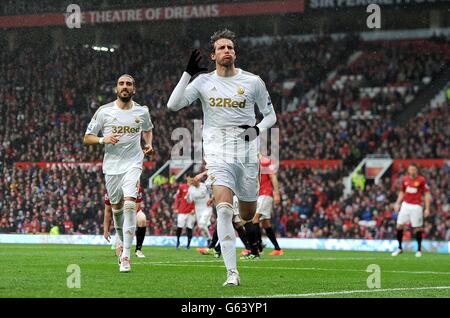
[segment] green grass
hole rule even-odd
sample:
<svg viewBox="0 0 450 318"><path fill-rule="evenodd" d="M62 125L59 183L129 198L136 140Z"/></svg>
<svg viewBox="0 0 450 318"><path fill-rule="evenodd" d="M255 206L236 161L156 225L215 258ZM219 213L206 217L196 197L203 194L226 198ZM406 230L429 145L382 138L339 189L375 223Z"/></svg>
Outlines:
<svg viewBox="0 0 450 318"><path fill-rule="evenodd" d="M0 244L0 297L176 297L180 298L193 297L251 297L281 295L288 297L450 297L450 255L424 253L423 258L416 258L413 253L405 253L395 258L388 253L333 251L285 250L285 255L276 257L268 257L269 249L259 261L238 261L238 266L241 276L241 287L221 287L227 275L222 259L201 255L194 248L188 251L164 247L144 247L143 251L148 257L144 259L132 258L132 273L119 273L113 250L108 246ZM381 290L375 291L367 287L367 280L370 274L366 270L369 264L378 264L381 270ZM66 281L70 274L66 272L68 264L78 264L81 270L81 289L68 289Z"/></svg>

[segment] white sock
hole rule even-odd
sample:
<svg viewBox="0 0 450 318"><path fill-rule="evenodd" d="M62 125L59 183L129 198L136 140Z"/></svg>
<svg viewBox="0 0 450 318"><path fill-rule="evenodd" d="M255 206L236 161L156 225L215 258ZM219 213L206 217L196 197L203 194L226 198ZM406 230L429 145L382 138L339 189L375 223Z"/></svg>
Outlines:
<svg viewBox="0 0 450 318"><path fill-rule="evenodd" d="M122 257L127 257L130 259L131 252L130 252L134 237L136 229L136 204L134 201L130 201L126 200L124 204L124 208L123 237L123 252Z"/></svg>
<svg viewBox="0 0 450 318"><path fill-rule="evenodd" d="M206 239L211 239L211 234L210 236L209 229L206 227L205 227L201 229L202 235L206 237L208 238Z"/></svg>
<svg viewBox="0 0 450 318"><path fill-rule="evenodd" d="M116 209L112 208L113 217L115 230L118 235L119 239L123 242L123 225L124 219L123 212L123 208L119 209Z"/></svg>
<svg viewBox="0 0 450 318"><path fill-rule="evenodd" d="M235 231L232 223L233 213L233 206L226 202L221 202L216 206L217 212L217 230L219 241L221 246L221 250L225 265L228 271L231 270L237 271L236 248L236 240Z"/></svg>

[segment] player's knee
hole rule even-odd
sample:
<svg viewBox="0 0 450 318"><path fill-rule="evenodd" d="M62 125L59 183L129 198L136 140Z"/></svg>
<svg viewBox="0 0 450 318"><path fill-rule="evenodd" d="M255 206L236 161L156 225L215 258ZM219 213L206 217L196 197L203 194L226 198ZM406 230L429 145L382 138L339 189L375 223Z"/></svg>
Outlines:
<svg viewBox="0 0 450 318"><path fill-rule="evenodd" d="M233 240L234 234L234 229L232 225L233 211L233 206L229 203L225 202L221 202L216 206L217 212L217 230L218 236L220 241L224 241Z"/></svg>
<svg viewBox="0 0 450 318"><path fill-rule="evenodd" d="M136 215L137 223L138 227L142 227L146 226L146 218L145 214L141 211L139 211Z"/></svg>
<svg viewBox="0 0 450 318"><path fill-rule="evenodd" d="M231 219L233 215L233 207L230 203L226 202L222 202L218 204L217 204L216 208L218 216L218 218L221 217L226 216L224 217L229 218Z"/></svg>

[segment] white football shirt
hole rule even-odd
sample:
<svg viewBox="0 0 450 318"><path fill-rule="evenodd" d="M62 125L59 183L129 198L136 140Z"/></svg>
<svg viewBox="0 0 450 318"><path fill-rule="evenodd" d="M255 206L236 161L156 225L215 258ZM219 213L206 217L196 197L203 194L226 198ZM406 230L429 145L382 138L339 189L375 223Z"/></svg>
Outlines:
<svg viewBox="0 0 450 318"><path fill-rule="evenodd" d="M198 187L196 187L192 185L189 187L188 192L186 198L189 203L194 202L195 204L195 209L198 211L202 211L211 209L211 208L207 206L207 203L210 198L209 193L205 184L206 183L200 183Z"/></svg>
<svg viewBox="0 0 450 318"><path fill-rule="evenodd" d="M127 172L129 169L137 167L142 169L144 154L141 145L141 132L150 130L153 128L148 107L139 105L133 101L132 108L125 110L120 108L115 101L99 108L91 120L85 134L98 135L101 130L104 137L115 133L122 134L119 138L119 142L114 145L108 144L104 144L105 152L103 162L103 173L109 175L115 175Z"/></svg>
<svg viewBox="0 0 450 318"><path fill-rule="evenodd" d="M203 141L206 161L215 157L231 159L235 156L244 157L252 157L257 162L257 139L246 144L237 136L245 130L237 127L243 125L255 126L256 120L254 106L256 105L264 116L268 115L273 109L269 94L264 83L259 76L250 73L237 68L237 74L230 77L219 76L216 71L206 74L201 74L190 83L185 89L184 96L190 104L198 98L201 102L204 116L203 135Z"/></svg>

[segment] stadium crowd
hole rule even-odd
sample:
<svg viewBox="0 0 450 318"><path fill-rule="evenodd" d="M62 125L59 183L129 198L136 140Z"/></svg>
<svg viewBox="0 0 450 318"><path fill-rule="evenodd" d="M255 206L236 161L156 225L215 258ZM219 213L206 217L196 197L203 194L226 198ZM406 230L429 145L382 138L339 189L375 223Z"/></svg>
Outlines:
<svg viewBox="0 0 450 318"><path fill-rule="evenodd" d="M449 158L450 122L447 103L433 109L429 107L403 127L397 126L393 118L418 91L410 88L417 84L422 89L425 84L423 78L435 76L449 61L449 42L438 43L426 42L423 46L434 48L425 56L412 43L388 47L381 44L325 38L306 43L282 38L269 45L242 43L239 49L239 66L261 75L266 82L277 112L281 141L281 159L344 159L344 166L334 170L281 170L280 175L284 203L275 209L279 233L283 236L392 238L393 232L392 198L395 193L389 180L382 186L367 186L364 192L356 192L350 199L342 196L341 179L366 153L379 152L387 153L396 158ZM24 46L14 52L0 51L0 70L5 76L0 79L0 98L4 103L0 109L0 165L2 176L0 187L0 232L36 233L50 231L55 224L61 233L101 233L103 212L102 196L104 191L103 180L99 170L72 168L38 169L32 166L25 169L14 168L14 162L26 161L71 162L102 161L102 147L86 147L81 142L88 122L98 107L113 98L114 79L123 72L135 74L138 86L137 101L149 106L154 124L154 141L156 168L169 159L173 143L170 133L176 127L185 127L192 131L192 120L202 118L198 105L182 111L182 115L168 112L165 106L171 90L177 82L189 54L189 44L132 40L108 53L97 51L88 46L69 47L43 51ZM144 206L148 214L149 234L174 234L172 203L178 184L167 183L152 190L145 189ZM448 207L448 170L441 172L434 197L441 198L441 204L436 203L437 226L428 229L427 236L442 239L449 236ZM396 92L380 93L371 98L360 93L369 86L394 86L399 83L408 88L403 94ZM363 80L345 82L341 89L325 78L335 68L338 76L363 75ZM363 55L375 54L375 59L358 59L346 68L341 64L358 48ZM352 119L355 110L371 109L376 116L365 119ZM283 90L283 84L288 80L296 82L289 94ZM348 111L347 117L335 118L334 111ZM152 171L148 170L142 180L147 180ZM290 111L286 112L282 104L289 104ZM378 202L379 197L390 198ZM35 81L42 77L47 81Z"/></svg>
<svg viewBox="0 0 450 318"><path fill-rule="evenodd" d="M348 197L343 196L342 175L342 167L320 169L302 168L280 169L279 178L281 187L282 203L274 208L274 223L280 236L311 238L325 237L338 238L395 239L395 222L397 215L392 208L399 190L398 182L399 177L404 174L404 168L391 178L387 177L379 185L367 184L364 189L357 189ZM103 230L103 196L105 191L99 166L84 168L77 166L55 166L48 168L38 168L30 166L26 168L16 168L11 176L7 170L0 185L0 210L3 211L0 220L0 233L34 233L49 232L53 226L58 227L58 233L67 234L79 233L84 234L101 234ZM425 234L427 238L441 240L450 239L450 193L448 193L450 178L450 167L447 163L441 168L434 167L421 169L422 173L428 181L432 196L432 213L425 222ZM148 220L147 234L156 235L173 235L176 229L175 218L172 207L179 182L167 182L150 190L144 182L152 175L152 169L145 169L142 180L144 185L143 208Z"/></svg>

